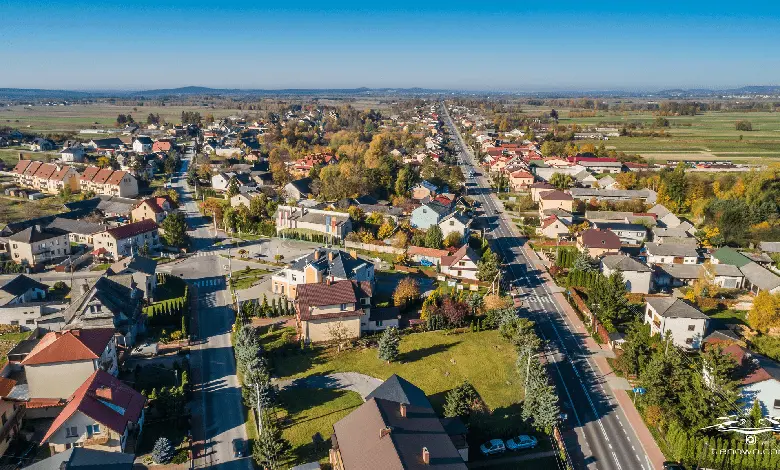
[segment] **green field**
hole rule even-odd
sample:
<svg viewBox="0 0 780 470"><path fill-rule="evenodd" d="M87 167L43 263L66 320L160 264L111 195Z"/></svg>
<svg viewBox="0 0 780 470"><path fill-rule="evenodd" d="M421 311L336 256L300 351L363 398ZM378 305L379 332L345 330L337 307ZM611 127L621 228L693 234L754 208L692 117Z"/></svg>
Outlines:
<svg viewBox="0 0 780 470"><path fill-rule="evenodd" d="M638 153L647 158L652 158L661 161L668 159L684 159L693 160L716 159L748 162L763 158L780 158L780 113L766 112L706 112L693 116L666 116L670 123L669 127L662 129L669 135L662 137L612 137L606 142L591 142L597 145L603 143L609 148L630 153ZM597 117L569 117L569 110L563 110L561 114L560 124L567 125L574 123L585 126L595 126L602 123L605 127L620 127L623 123L642 122L646 125L645 131L651 130L652 123L656 116L649 112L599 112ZM735 130L735 123L741 120L751 121L753 130L748 132Z"/></svg>

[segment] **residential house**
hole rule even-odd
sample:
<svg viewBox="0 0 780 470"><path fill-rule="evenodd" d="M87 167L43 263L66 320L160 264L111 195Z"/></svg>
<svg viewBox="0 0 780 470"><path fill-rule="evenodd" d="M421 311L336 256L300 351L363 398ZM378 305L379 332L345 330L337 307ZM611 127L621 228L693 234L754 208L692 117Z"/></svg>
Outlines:
<svg viewBox="0 0 780 470"><path fill-rule="evenodd" d="M687 285L691 285L704 274L714 283L723 288L741 288L744 282L744 276L737 266L718 264L709 264L711 272L707 274L705 264L658 264L654 266L654 283L657 288L672 288Z"/></svg>
<svg viewBox="0 0 780 470"><path fill-rule="evenodd" d="M152 152L154 141L149 137L144 135L140 135L133 139L132 144L132 150L138 153L144 154Z"/></svg>
<svg viewBox="0 0 780 470"><path fill-rule="evenodd" d="M251 201L259 196L264 193L256 191L241 190L238 194L234 195L230 200L231 207L235 208L244 205L247 209L251 207Z"/></svg>
<svg viewBox="0 0 780 470"><path fill-rule="evenodd" d="M30 398L68 398L98 369L113 375L118 374L117 345L113 328L97 328L95 329L74 329L63 331L54 331L46 333L22 361Z"/></svg>
<svg viewBox="0 0 780 470"><path fill-rule="evenodd" d="M460 240L463 241L468 240L472 219L466 215L459 212L452 212L443 217L438 223L445 240L451 233L456 233L460 236Z"/></svg>
<svg viewBox="0 0 780 470"><path fill-rule="evenodd" d="M153 259L141 256L133 256L124 258L112 264L109 268L106 274L109 276L116 275L131 275L139 290L141 290L145 299L150 302L154 299L154 295L157 285L157 277L156 273L157 261Z"/></svg>
<svg viewBox="0 0 780 470"><path fill-rule="evenodd" d="M766 291L772 294L780 293L780 277L773 272L762 267L753 261L739 268L745 278L745 287L753 293L757 295L761 291Z"/></svg>
<svg viewBox="0 0 780 470"><path fill-rule="evenodd" d="M166 140L159 140L154 142L152 146L151 152L155 153L159 152L166 153L170 152L174 148L174 144L170 141Z"/></svg>
<svg viewBox="0 0 780 470"><path fill-rule="evenodd" d="M73 219L61 217L56 217L47 227L47 229L58 229L68 233L68 237L71 243L83 244L88 245L93 245L95 235L108 229L107 225L102 224L80 219Z"/></svg>
<svg viewBox="0 0 780 470"><path fill-rule="evenodd" d="M309 155L296 161L292 165L292 174L296 176L303 177L308 176L312 168L319 165L322 166L334 164L338 162L338 157L331 154L312 154L314 155Z"/></svg>
<svg viewBox="0 0 780 470"><path fill-rule="evenodd" d="M29 466L25 467L25 470L49 470L53 469L64 470L87 470L98 469L121 470L132 470L134 465L135 455L127 453L114 452L81 447L71 447L71 448L39 461Z"/></svg>
<svg viewBox="0 0 780 470"><path fill-rule="evenodd" d="M131 255L138 249L148 246L149 250L160 246L159 232L157 223L154 220L146 219L140 221L114 227L106 230L94 236L94 243L95 253L106 256L114 260L118 260L122 257Z"/></svg>
<svg viewBox="0 0 780 470"><path fill-rule="evenodd" d="M652 276L652 269L643 263L631 257L622 255L606 255L601 260L601 265L602 273L606 276L610 276L616 272L620 272L625 282L627 290L632 293L637 293L648 294L650 291Z"/></svg>
<svg viewBox="0 0 780 470"><path fill-rule="evenodd" d="M599 180L591 173L586 170L584 170L572 176L574 180L579 186L590 188L597 187L602 187L598 184L600 180Z"/></svg>
<svg viewBox="0 0 780 470"><path fill-rule="evenodd" d="M618 236L612 232L607 230L602 230L591 228L578 233L576 245L579 250L588 254L593 257L598 257L609 254L615 254L619 252L621 247L621 242Z"/></svg>
<svg viewBox="0 0 780 470"><path fill-rule="evenodd" d="M435 197L437 193L439 188L431 183L427 181L423 180L413 187L411 191L412 193L412 199L425 202Z"/></svg>
<svg viewBox="0 0 780 470"><path fill-rule="evenodd" d="M112 137L108 138L100 139L95 139L89 142L87 146L101 154L112 153L125 147L126 145L120 138L116 137Z"/></svg>
<svg viewBox="0 0 780 470"><path fill-rule="evenodd" d="M300 337L306 342L316 342L329 341L333 339L331 332L333 328L340 328L346 331L349 337L356 338L361 336L361 331L366 328L370 317L372 290L371 283L346 280L332 282L328 280L324 283L301 284L297 288L295 304L296 308L296 318L300 332Z"/></svg>
<svg viewBox="0 0 780 470"><path fill-rule="evenodd" d="M92 166L88 166L81 175L80 180L80 186L82 191L90 191L96 194L124 197L132 197L138 195L138 184L136 179L133 175L126 171L107 168L102 169Z"/></svg>
<svg viewBox="0 0 780 470"><path fill-rule="evenodd" d="M60 302L54 302L47 300L48 286L32 279L22 273L0 286L0 324L9 325L17 325L23 330L33 330L37 328L48 330L60 330L65 322L60 311L67 305Z"/></svg>
<svg viewBox="0 0 780 470"><path fill-rule="evenodd" d="M175 208L172 200L167 196L155 196L142 200L131 212L131 217L133 222L138 222L144 220L151 220L155 222L159 225Z"/></svg>
<svg viewBox="0 0 780 470"><path fill-rule="evenodd" d="M401 313L399 307L385 307L379 308L373 307L370 311L366 324L362 326L362 330L371 332L382 331L391 327L400 328Z"/></svg>
<svg viewBox="0 0 780 470"><path fill-rule="evenodd" d="M653 227L652 232L654 242L661 244L663 243L684 244L695 246L698 246L698 242L696 238L692 236L688 231L678 228Z"/></svg>
<svg viewBox="0 0 780 470"><path fill-rule="evenodd" d="M51 194L57 194L66 187L75 192L79 191L79 173L72 167L27 160L20 160L16 165L12 171L15 181L19 186L36 189Z"/></svg>
<svg viewBox="0 0 780 470"><path fill-rule="evenodd" d="M56 146L54 142L48 139L42 138L36 138L28 144L31 151L35 152L42 151L50 151L55 150Z"/></svg>
<svg viewBox="0 0 780 470"><path fill-rule="evenodd" d="M42 443L48 443L51 453L55 454L76 447L105 451L134 453L136 442L143 428L146 398L131 387L108 373L98 370L88 377L69 398L67 404L53 422L42 439Z"/></svg>
<svg viewBox="0 0 780 470"><path fill-rule="evenodd" d="M702 340L706 334L709 321L709 317L683 300L672 297L648 297L644 321L651 327L651 334L658 334L664 337L670 332L673 344L679 347L687 349L697 349L701 346Z"/></svg>
<svg viewBox="0 0 780 470"><path fill-rule="evenodd" d="M449 256L449 251L423 247L413 246L414 245L407 247L407 255L414 261L421 264L422 262L429 263L434 266L440 265L443 258Z"/></svg>
<svg viewBox="0 0 780 470"><path fill-rule="evenodd" d="M333 470L393 470L400 469L419 470L428 469L465 470L468 457L468 446L466 442L466 430L462 423L457 427L458 419L440 419L422 390L400 377L393 375L365 398L365 403L334 424L331 439L332 446L329 459Z"/></svg>
<svg viewBox="0 0 780 470"><path fill-rule="evenodd" d="M767 242L763 241L759 243L759 247L762 253L771 255L775 254L780 253L780 242Z"/></svg>
<svg viewBox="0 0 780 470"><path fill-rule="evenodd" d="M272 279L272 293L283 295L290 299L295 299L298 286L302 284L321 283L328 281L352 280L359 282L367 282L373 285L375 272L373 263L357 257L356 252L352 251L348 253L341 250L318 248L311 253L295 259L285 268L273 274Z"/></svg>
<svg viewBox="0 0 780 470"><path fill-rule="evenodd" d="M467 244L466 244L450 256L446 256L441 259L441 274L447 276L475 281L477 280L477 273L478 269L477 264L480 258L478 254Z"/></svg>
<svg viewBox="0 0 780 470"><path fill-rule="evenodd" d="M220 172L212 176L211 181L212 187L215 191L224 192L228 190L231 181L236 175L236 173L230 172Z"/></svg>
<svg viewBox="0 0 780 470"><path fill-rule="evenodd" d="M548 183L544 182L536 182L529 186L530 191L532 200L536 203L540 203L541 195L542 193L556 190L556 187Z"/></svg>
<svg viewBox="0 0 780 470"><path fill-rule="evenodd" d="M311 178L307 177L292 181L286 184L283 189L283 193L288 200L292 199L298 201L309 198L312 194L311 186L312 182Z"/></svg>
<svg viewBox="0 0 780 470"><path fill-rule="evenodd" d="M96 280L84 280L81 284L77 284L71 292L71 303L63 312L67 329L80 329L84 330L100 328L111 328L118 334L116 340L118 344L124 347L133 347L137 335L145 331L144 317L141 310L143 292L138 288L133 275L122 275L102 276Z"/></svg>
<svg viewBox="0 0 780 470"><path fill-rule="evenodd" d="M571 188L570 193L573 198L578 200L589 201L594 198L597 201L629 201L638 199L643 201L646 204L655 204L657 197L657 193L651 189L631 190L613 190L594 188Z"/></svg>
<svg viewBox="0 0 780 470"><path fill-rule="evenodd" d="M343 240L352 230L351 220L348 214L344 213L302 207L298 207L283 205L279 205L275 216L277 234L282 234L285 230L307 232L305 231L313 232L324 235L334 240Z"/></svg>
<svg viewBox="0 0 780 470"><path fill-rule="evenodd" d="M538 234L548 238L557 239L570 234L569 228L572 222L568 222L565 218L559 218L555 215L551 215L542 220L541 226L536 229Z"/></svg>
<svg viewBox="0 0 780 470"><path fill-rule="evenodd" d="M60 151L61 161L68 163L80 163L84 161L85 154L83 145L79 143L75 143L71 145L64 148Z"/></svg>
<svg viewBox="0 0 780 470"><path fill-rule="evenodd" d="M619 222L596 222L592 225L596 228L604 230L608 230L616 234L620 239L622 244L635 245L639 245L646 239L647 231L646 227L642 225Z"/></svg>
<svg viewBox="0 0 780 470"><path fill-rule="evenodd" d="M679 226L682 221L675 215L664 206L660 204L656 204L651 208L647 211L650 213L656 214L659 226L670 228L674 228Z"/></svg>
<svg viewBox="0 0 780 470"><path fill-rule="evenodd" d="M518 170L509 174L509 185L514 192L527 190L534 183L535 179L533 175L529 172L524 170Z"/></svg>
<svg viewBox="0 0 780 470"><path fill-rule="evenodd" d="M8 378L0 377L0 456L3 456L22 427L22 421L25 414L25 405L18 400L11 397L12 391L17 384L15 380Z"/></svg>
<svg viewBox="0 0 780 470"><path fill-rule="evenodd" d="M412 211L410 219L411 226L419 229L426 230L433 225L437 225L443 220L445 216L449 215L452 211L451 204L444 204L437 200L432 200L423 204Z"/></svg>
<svg viewBox="0 0 780 470"><path fill-rule="evenodd" d="M645 243L648 264L698 264L699 255L696 246L685 244L661 243Z"/></svg>
<svg viewBox="0 0 780 470"><path fill-rule="evenodd" d="M757 399L764 415L775 416L780 408L780 364L773 360L749 350L735 342L726 345L721 351L722 354L730 356L737 364L737 373L740 380L740 402L745 413L748 413ZM705 378L707 372L705 368Z"/></svg>
<svg viewBox="0 0 780 470"><path fill-rule="evenodd" d="M571 195L562 191L556 190L551 190L553 191L542 192L539 197L539 208L540 218L542 218L545 210L558 209L564 210L569 212L573 212L573 199Z"/></svg>
<svg viewBox="0 0 780 470"><path fill-rule="evenodd" d="M70 255L71 251L68 232L54 227L50 228L34 225L11 235L8 240L11 258L15 263L30 266L41 266L54 263Z"/></svg>
<svg viewBox="0 0 780 470"><path fill-rule="evenodd" d="M586 168L589 172L601 174L606 173L616 174L623 171L623 163L618 161L607 161L611 159L598 159L598 161L581 159L576 163Z"/></svg>
<svg viewBox="0 0 780 470"><path fill-rule="evenodd" d="M607 175L597 180L597 184L599 188L608 189L620 189L620 187L616 181L612 176Z"/></svg>

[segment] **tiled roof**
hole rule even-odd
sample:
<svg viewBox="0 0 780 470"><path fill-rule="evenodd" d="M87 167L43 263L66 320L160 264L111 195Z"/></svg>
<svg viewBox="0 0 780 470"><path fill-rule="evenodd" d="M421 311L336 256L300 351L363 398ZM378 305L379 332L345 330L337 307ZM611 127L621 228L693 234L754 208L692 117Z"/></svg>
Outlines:
<svg viewBox="0 0 780 470"><path fill-rule="evenodd" d="M157 229L158 225L154 220L146 219L141 221L123 225L109 229L106 232L112 235L117 240L125 239L131 237Z"/></svg>
<svg viewBox="0 0 780 470"><path fill-rule="evenodd" d="M472 262L476 263L479 259L479 255L467 244L466 244L458 250L451 256L443 257L440 264L447 266L452 266L461 260L465 257L468 257Z"/></svg>
<svg viewBox="0 0 780 470"><path fill-rule="evenodd" d="M80 177L81 181L91 181L93 180L95 176L100 170L98 167L92 166L87 166L84 170Z"/></svg>
<svg viewBox="0 0 780 470"><path fill-rule="evenodd" d="M17 383L15 380L3 377L0 377L0 397L7 397L16 384Z"/></svg>
<svg viewBox="0 0 780 470"><path fill-rule="evenodd" d="M32 243L66 235L68 235L66 231L54 227L50 228L38 228L38 226L31 226L14 234L8 238L11 240L26 243Z"/></svg>
<svg viewBox="0 0 780 470"><path fill-rule="evenodd" d="M124 177L128 175L127 171L123 171L119 170L120 171L114 171L107 180L106 183L108 184L115 185L119 185Z"/></svg>
<svg viewBox="0 0 780 470"><path fill-rule="evenodd" d="M620 238L612 232L607 230L589 229L580 233L581 242L583 246L590 248L601 248L618 250L621 246Z"/></svg>
<svg viewBox="0 0 780 470"><path fill-rule="evenodd" d="M115 170L108 168L103 168L98 171L92 181L95 183L102 184L106 182Z"/></svg>
<svg viewBox="0 0 780 470"><path fill-rule="evenodd" d="M364 314L358 305L360 298L371 297L372 289L370 283L344 280L331 283L323 283L303 284L298 286L296 297L300 319L305 320L313 318L336 318L346 316L354 316ZM356 310L340 312L336 312L332 315L310 315L310 307L334 305L341 304L356 304Z"/></svg>
<svg viewBox="0 0 780 470"><path fill-rule="evenodd" d="M658 256L696 257L698 257L698 253L695 246L691 245L666 243L646 243L646 247L648 254Z"/></svg>
<svg viewBox="0 0 780 470"><path fill-rule="evenodd" d="M446 250L442 250L431 248L415 246L412 245L407 248L407 254L411 256L417 255L435 258L442 258L449 255L449 252Z"/></svg>
<svg viewBox="0 0 780 470"><path fill-rule="evenodd" d="M22 362L23 365L37 365L53 363L98 359L114 335L114 330L109 328L96 328L98 329L68 330L61 332L48 332Z"/></svg>
<svg viewBox="0 0 780 470"><path fill-rule="evenodd" d="M622 272L650 272L651 270L648 266L630 257L621 255L609 255L602 258L602 263L609 268L613 270L616 269Z"/></svg>
<svg viewBox="0 0 780 470"><path fill-rule="evenodd" d="M557 200L570 201L574 199L570 194L563 192L559 190L551 190L553 191L543 192L540 194L540 198L544 200Z"/></svg>
<svg viewBox="0 0 780 470"><path fill-rule="evenodd" d="M25 173L26 168L33 162L29 160L20 160L15 166L13 170L12 169L13 173L20 174L20 175Z"/></svg>
<svg viewBox="0 0 780 470"><path fill-rule="evenodd" d="M49 163L45 163L40 165L38 169L33 176L46 180L50 179L51 175L57 170L57 166Z"/></svg>
<svg viewBox="0 0 780 470"><path fill-rule="evenodd" d="M79 387L69 399L68 403L54 421L41 442L46 442L76 411L80 411L91 418L121 435L125 430L129 422L138 423L146 401L144 396L108 373L98 369Z"/></svg>
<svg viewBox="0 0 780 470"><path fill-rule="evenodd" d="M690 305L681 299L670 297L648 297L646 301L658 315L670 318L681 318L702 319L709 320L709 317L694 307Z"/></svg>

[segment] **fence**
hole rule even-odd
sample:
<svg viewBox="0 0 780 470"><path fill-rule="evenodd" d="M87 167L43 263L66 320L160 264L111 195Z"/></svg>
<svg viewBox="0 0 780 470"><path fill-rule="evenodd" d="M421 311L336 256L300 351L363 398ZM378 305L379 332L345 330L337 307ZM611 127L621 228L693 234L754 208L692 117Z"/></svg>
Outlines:
<svg viewBox="0 0 780 470"><path fill-rule="evenodd" d="M603 343L609 344L609 335L606 329L590 310L574 288L568 290L570 297L573 301L578 311L584 316L592 331L595 332Z"/></svg>
<svg viewBox="0 0 780 470"><path fill-rule="evenodd" d="M392 246L381 244L383 245L370 244L358 242L349 241L345 241L345 248L350 249L358 249L368 251L381 253L396 254L403 254L406 250L403 248L397 248Z"/></svg>

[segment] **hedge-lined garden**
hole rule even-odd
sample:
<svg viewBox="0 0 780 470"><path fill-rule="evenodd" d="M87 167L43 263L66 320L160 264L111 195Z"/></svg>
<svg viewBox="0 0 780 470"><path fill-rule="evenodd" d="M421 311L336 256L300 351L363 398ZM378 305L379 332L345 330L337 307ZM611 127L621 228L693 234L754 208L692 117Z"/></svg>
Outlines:
<svg viewBox="0 0 780 470"><path fill-rule="evenodd" d="M150 329L156 330L162 343L187 339L189 331L190 313L190 306L188 300L188 287L183 279L163 273L157 273L158 290L181 293L181 295L156 302L144 308L144 312L147 316Z"/></svg>

